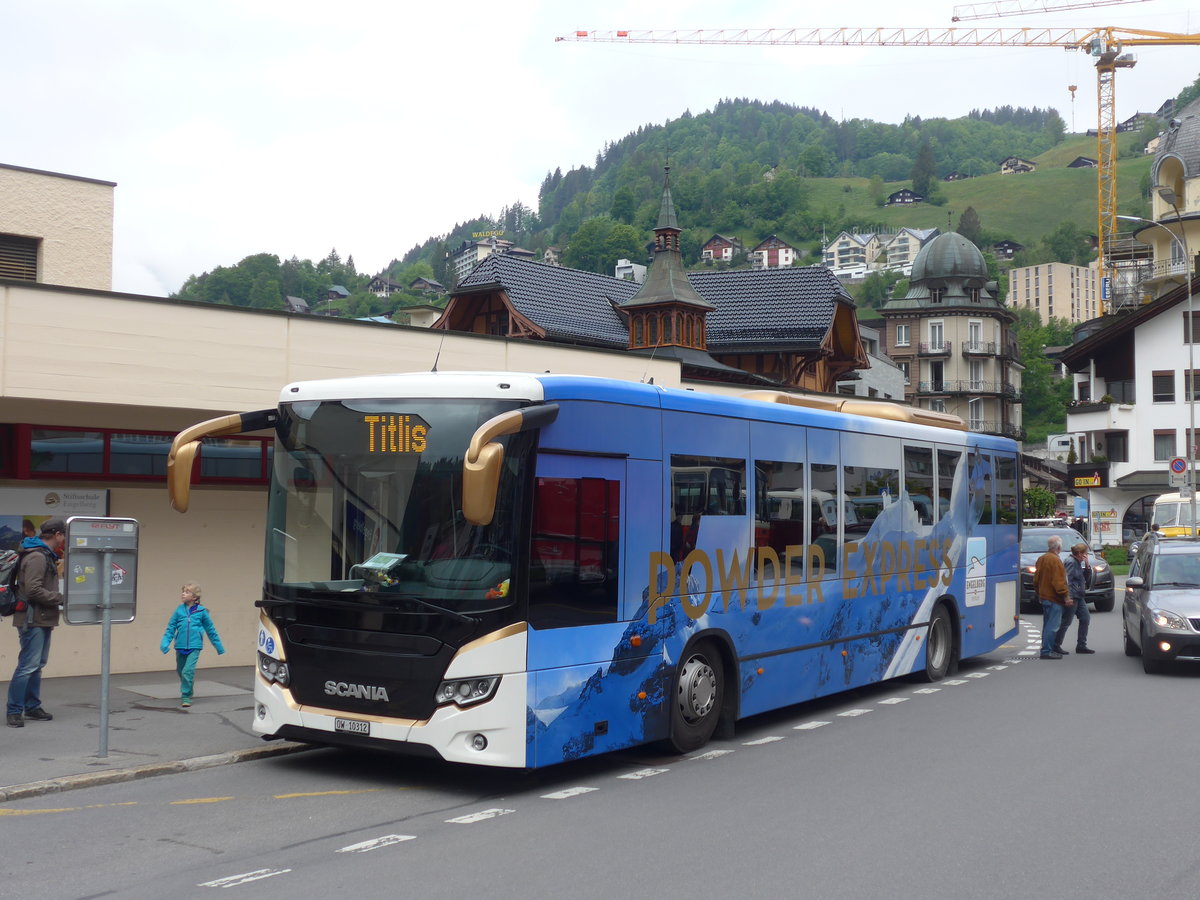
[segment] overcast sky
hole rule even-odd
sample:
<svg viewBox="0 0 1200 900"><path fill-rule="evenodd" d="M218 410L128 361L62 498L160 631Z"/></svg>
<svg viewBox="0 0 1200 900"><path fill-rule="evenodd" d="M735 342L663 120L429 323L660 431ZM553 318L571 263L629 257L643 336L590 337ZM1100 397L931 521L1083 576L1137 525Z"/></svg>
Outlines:
<svg viewBox="0 0 1200 900"><path fill-rule="evenodd" d="M419 2L276 0L102 0L58 0L0 6L0 83L7 85L0 162L116 182L114 290L161 296L177 289L187 277L259 252L318 260L335 248L364 272L375 273L429 236L518 200L536 209L538 187L548 170L593 163L596 151L638 127L709 109L722 97L749 97L821 108L838 117L900 122L906 114L953 117L999 105L1055 107L1078 132L1095 126L1095 74L1087 55L1052 49L838 48L624 45L554 42L577 29L665 29L848 26L948 26L954 4L936 2L821 4L821 19L806 18L805 4L767 0L579 3L545 0ZM1137 68L1118 72L1117 118L1153 108L1200 75L1200 47L1139 49ZM1200 31L1200 12L1189 15L1190 0L1148 0L1120 6L1013 17L971 24L1092 27L1112 25L1178 32ZM1067 85L1079 85L1073 112Z"/></svg>

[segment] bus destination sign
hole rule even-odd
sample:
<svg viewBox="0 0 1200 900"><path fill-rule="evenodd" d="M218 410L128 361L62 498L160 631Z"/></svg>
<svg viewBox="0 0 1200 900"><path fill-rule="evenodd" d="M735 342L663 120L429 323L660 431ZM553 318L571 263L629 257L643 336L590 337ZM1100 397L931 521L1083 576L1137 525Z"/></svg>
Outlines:
<svg viewBox="0 0 1200 900"><path fill-rule="evenodd" d="M429 427L419 416L404 414L376 414L363 416L362 421L367 427L367 452L371 454L419 454L425 452Z"/></svg>

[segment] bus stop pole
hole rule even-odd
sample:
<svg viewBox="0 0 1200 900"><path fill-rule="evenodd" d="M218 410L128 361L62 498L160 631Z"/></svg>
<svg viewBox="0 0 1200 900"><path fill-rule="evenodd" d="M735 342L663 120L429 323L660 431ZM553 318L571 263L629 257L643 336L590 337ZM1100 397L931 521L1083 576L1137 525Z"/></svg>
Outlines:
<svg viewBox="0 0 1200 900"><path fill-rule="evenodd" d="M112 605L111 600L111 571L112 551L105 551L102 556L100 571L101 575L102 638L101 657L101 689L100 702L99 749L98 756L105 759L108 755L109 689Z"/></svg>

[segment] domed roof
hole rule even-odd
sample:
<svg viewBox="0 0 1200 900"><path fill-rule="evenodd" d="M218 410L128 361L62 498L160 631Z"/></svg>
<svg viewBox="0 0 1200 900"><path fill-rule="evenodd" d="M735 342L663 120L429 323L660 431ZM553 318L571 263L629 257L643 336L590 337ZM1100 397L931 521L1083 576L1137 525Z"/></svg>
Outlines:
<svg viewBox="0 0 1200 900"><path fill-rule="evenodd" d="M972 242L956 232L945 232L932 239L920 250L913 261L910 282L916 283L929 278L973 278L988 279L987 266L982 254Z"/></svg>
<svg viewBox="0 0 1200 900"><path fill-rule="evenodd" d="M1185 177L1194 177L1200 174L1200 97L1190 103L1175 115L1160 142L1155 161L1154 170L1156 174L1164 157L1171 156L1179 157L1183 164Z"/></svg>

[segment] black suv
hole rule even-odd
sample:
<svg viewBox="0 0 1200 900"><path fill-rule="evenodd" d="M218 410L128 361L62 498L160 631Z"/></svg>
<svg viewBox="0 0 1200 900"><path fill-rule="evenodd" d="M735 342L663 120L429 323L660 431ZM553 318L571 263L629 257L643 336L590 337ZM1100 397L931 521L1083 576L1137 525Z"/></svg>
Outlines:
<svg viewBox="0 0 1200 900"><path fill-rule="evenodd" d="M1126 581L1123 608L1124 649L1127 656L1141 656L1145 673L1157 672L1175 660L1200 661L1200 540L1189 538L1166 538L1150 533L1139 545Z"/></svg>

